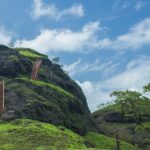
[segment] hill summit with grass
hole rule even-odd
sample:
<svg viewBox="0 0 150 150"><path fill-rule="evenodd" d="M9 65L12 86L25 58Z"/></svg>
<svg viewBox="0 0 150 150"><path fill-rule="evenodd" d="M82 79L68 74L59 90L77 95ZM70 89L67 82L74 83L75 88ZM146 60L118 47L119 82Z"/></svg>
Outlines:
<svg viewBox="0 0 150 150"><path fill-rule="evenodd" d="M17 118L25 118L37 120L48 123L51 123L55 125L62 125L82 135L83 135L90 129L95 129L95 124L92 117L87 105L86 99L81 89L67 74L61 67L60 65L56 63L49 60L48 56L39 53L33 50L29 49L20 48L14 49L1 45L0 48L0 80L5 80L5 107L4 111L1 115L0 120L9 120ZM31 80L31 76L32 68L34 64L37 59L42 59L42 64L38 73L38 80Z"/></svg>

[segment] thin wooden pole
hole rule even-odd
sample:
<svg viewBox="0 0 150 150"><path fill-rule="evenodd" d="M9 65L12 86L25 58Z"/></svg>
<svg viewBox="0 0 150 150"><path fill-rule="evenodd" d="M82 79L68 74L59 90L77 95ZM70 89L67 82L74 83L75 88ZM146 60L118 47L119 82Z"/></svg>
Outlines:
<svg viewBox="0 0 150 150"><path fill-rule="evenodd" d="M0 84L0 112L1 114L4 110L4 82L3 80Z"/></svg>

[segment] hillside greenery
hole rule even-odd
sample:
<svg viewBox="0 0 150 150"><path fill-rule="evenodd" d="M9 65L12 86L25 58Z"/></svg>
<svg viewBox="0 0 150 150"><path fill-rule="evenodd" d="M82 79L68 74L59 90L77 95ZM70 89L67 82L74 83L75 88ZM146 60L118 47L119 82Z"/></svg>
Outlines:
<svg viewBox="0 0 150 150"><path fill-rule="evenodd" d="M16 50L22 55L26 57L33 58L49 58L47 56L39 53L31 49L21 48L17 48L14 50Z"/></svg>
<svg viewBox="0 0 150 150"><path fill-rule="evenodd" d="M74 149L87 150L93 149L101 150L105 149L106 150L110 150L114 149L115 145L115 140L106 136L103 135L90 132L85 136L80 136L62 126L55 126L50 124L44 123L38 121L26 119L18 119L13 121L5 122L1 122L0 125L0 149L3 150L50 150L50 149L54 150L58 149L59 150L76 150ZM124 142L122 142L122 150L135 150L137 149L133 146Z"/></svg>
<svg viewBox="0 0 150 150"><path fill-rule="evenodd" d="M44 82L39 80L32 80L28 78L24 77L20 77L22 78L17 78L15 79L26 81L24 82L29 82L34 85L41 86L41 87L44 86L45 87L46 86L55 90L58 92L63 94L72 98L72 97L76 97L74 96L70 93L66 91L60 87L57 86L53 84Z"/></svg>
<svg viewBox="0 0 150 150"><path fill-rule="evenodd" d="M140 93L135 91L131 91L125 90L127 91L115 91L110 94L111 97L112 95L115 99L113 103L112 102L101 106L97 111L93 113L93 117L96 119L100 129L105 135L109 136L114 137L116 133L116 131L119 131L119 138L130 143L137 145L144 150L149 150L150 146L150 108L150 99L147 97L145 97L145 93ZM144 92L149 92L149 83L148 85L144 87Z"/></svg>

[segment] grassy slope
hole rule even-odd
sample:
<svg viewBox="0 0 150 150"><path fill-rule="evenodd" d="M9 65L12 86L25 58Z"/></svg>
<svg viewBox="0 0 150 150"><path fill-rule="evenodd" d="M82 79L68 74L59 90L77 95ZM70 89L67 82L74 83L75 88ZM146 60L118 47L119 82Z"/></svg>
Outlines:
<svg viewBox="0 0 150 150"><path fill-rule="evenodd" d="M79 149L86 150L86 149L90 150L92 148L87 148L84 143L85 139L87 141L96 147L96 149L93 148L92 150L104 150L102 149L108 150L112 150L114 147L114 139L107 137L103 135L97 134L91 132L89 133L84 137L82 137L63 127L57 127L53 125L31 120L25 119L20 119L22 120L17 120L9 122L4 123L0 123L0 150L50 150L50 149L54 150L58 149L59 150L64 150ZM124 142L122 142L122 150L128 150L128 149L132 150L136 150L133 146Z"/></svg>
<svg viewBox="0 0 150 150"><path fill-rule="evenodd" d="M68 92L63 89L62 88L50 83L47 83L42 81L36 80L32 80L24 77L22 78L17 78L15 79L26 81L24 82L29 82L33 84L33 85L40 86L47 86L52 89L67 96L71 97L75 97L75 96Z"/></svg>
<svg viewBox="0 0 150 150"><path fill-rule="evenodd" d="M91 144L95 145L96 148L99 148L111 150L115 149L115 141L114 139L101 134L98 134L90 132L84 137L90 142L88 143L93 143ZM121 150L136 150L138 149L133 146L125 142L121 142Z"/></svg>
<svg viewBox="0 0 150 150"><path fill-rule="evenodd" d="M26 57L33 58L49 58L47 56L39 53L33 50L24 48L18 48L14 49L16 50L22 55Z"/></svg>
<svg viewBox="0 0 150 150"><path fill-rule="evenodd" d="M43 150L56 149L61 147L64 150L67 148L70 149L86 148L84 144L83 143L83 138L69 130L66 129L63 131L56 127L52 125L35 121L27 120L21 119L23 120L19 120L13 121L9 123L1 123L0 126L0 149L3 150Z"/></svg>

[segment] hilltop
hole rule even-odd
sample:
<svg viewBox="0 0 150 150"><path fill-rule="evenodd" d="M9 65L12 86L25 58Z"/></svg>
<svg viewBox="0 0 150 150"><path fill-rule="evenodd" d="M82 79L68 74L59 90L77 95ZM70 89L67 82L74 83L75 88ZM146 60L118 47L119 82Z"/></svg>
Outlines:
<svg viewBox="0 0 150 150"><path fill-rule="evenodd" d="M30 49L19 48L15 49L10 48L0 45L0 80L5 80L5 109L1 117L2 120L6 120L18 118L25 118L37 120L44 122L51 123L57 125L62 125L82 135L86 133L89 129L94 128L94 122L92 118L91 114L87 105L86 99L80 87L62 70L61 66L49 60L47 56ZM41 59L42 63L38 75L39 80L31 80L31 74L33 65L37 59Z"/></svg>

